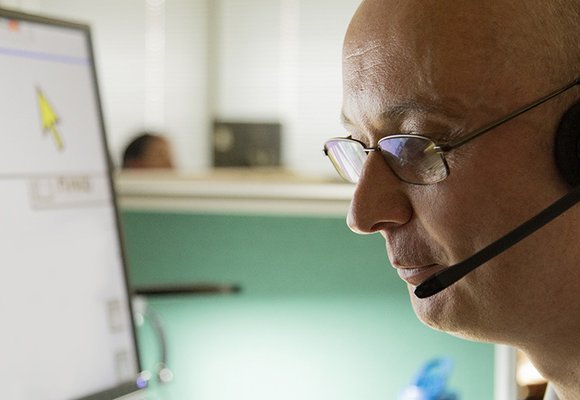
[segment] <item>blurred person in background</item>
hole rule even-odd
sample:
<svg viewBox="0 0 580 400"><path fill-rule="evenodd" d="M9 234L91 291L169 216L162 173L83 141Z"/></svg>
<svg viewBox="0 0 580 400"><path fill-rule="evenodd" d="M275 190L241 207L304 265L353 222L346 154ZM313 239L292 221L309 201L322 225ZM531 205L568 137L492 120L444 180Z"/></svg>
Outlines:
<svg viewBox="0 0 580 400"><path fill-rule="evenodd" d="M122 169L173 169L174 165L171 147L169 142L163 135L150 132L141 132L126 145L122 158Z"/></svg>

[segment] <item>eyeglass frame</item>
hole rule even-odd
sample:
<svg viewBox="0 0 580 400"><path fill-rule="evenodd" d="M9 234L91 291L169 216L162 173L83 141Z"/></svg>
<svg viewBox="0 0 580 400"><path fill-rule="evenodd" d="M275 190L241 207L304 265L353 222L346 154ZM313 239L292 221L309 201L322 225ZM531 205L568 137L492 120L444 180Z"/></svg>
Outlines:
<svg viewBox="0 0 580 400"><path fill-rule="evenodd" d="M381 152L380 143L385 140L400 138L418 138L432 142L434 151L440 155L446 171L445 177L437 181L426 183L421 183L409 182L400 177L396 172L394 172L397 177L403 181L411 184L420 185L428 185L438 183L446 179L450 175L450 170L445 155L451 151L460 147L503 124L567 91L575 86L580 84L580 77L577 78L558 89L510 113L505 116L471 132L456 141L448 143L438 143L433 139L427 136L409 133L405 134L395 134L384 136L377 142L377 146L372 147L368 147L362 142L351 137L338 137L330 139L326 142L333 140L339 140L357 142L361 144L363 150L367 155L371 152ZM328 150L325 143L323 152L328 158ZM339 170L335 164L335 168L343 178L348 181Z"/></svg>

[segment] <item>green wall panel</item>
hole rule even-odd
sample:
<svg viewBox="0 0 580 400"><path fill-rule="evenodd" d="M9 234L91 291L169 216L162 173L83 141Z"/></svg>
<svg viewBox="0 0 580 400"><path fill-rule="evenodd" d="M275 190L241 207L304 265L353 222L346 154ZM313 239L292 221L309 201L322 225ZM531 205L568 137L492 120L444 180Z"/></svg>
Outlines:
<svg viewBox="0 0 580 400"><path fill-rule="evenodd" d="M427 328L417 320L410 305L406 288L388 263L383 240L377 235L365 237L351 234L342 218L168 213L124 211L122 215L131 279L134 286L168 283L208 282L240 284L243 292L233 295L211 295L163 298L150 298L150 303L163 319L169 341L169 363L176 376L175 382L163 389L170 399L217 400L233 399L374 400L394 399L420 366L431 357L450 356L456 365L450 385L465 400L488 400L493 398L493 346L465 341ZM158 348L150 328L147 324L138 329L145 368L153 368L158 356Z"/></svg>
<svg viewBox="0 0 580 400"><path fill-rule="evenodd" d="M278 295L293 296L349 293L383 293L387 290L404 290L394 271L388 263L384 243L378 235L366 237L351 234L342 218L311 218L289 217L123 212L123 216L132 282L137 286L155 283L214 282L238 283L251 295Z"/></svg>

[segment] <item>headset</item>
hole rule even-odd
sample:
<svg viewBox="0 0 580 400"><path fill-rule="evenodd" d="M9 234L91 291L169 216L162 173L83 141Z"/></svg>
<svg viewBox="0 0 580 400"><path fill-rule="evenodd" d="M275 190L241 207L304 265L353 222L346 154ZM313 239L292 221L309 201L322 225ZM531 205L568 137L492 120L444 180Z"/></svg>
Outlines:
<svg viewBox="0 0 580 400"><path fill-rule="evenodd" d="M580 101L578 101L570 107L563 116L560 123L556 134L555 145L555 156L556 164L560 173L567 183L572 187L576 187L580 185Z"/></svg>
<svg viewBox="0 0 580 400"><path fill-rule="evenodd" d="M560 215L580 201L580 101L577 101L565 112L561 119L556 133L554 151L555 161L559 172L563 179L572 187L571 191L536 215L497 240L460 263L450 266L443 270L436 273L417 286L414 292L418 298L427 298L445 289L475 269L514 245ZM576 85L580 85L580 77L575 80Z"/></svg>

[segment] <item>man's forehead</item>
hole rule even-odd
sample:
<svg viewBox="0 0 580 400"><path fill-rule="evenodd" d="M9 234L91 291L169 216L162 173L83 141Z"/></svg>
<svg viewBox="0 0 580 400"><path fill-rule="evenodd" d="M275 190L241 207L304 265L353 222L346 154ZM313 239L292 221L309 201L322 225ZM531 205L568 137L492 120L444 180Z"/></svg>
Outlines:
<svg viewBox="0 0 580 400"><path fill-rule="evenodd" d="M506 39L511 37L512 21L508 17L513 15L513 6L503 6L504 0L499 0L491 5L486 2L471 0L365 0L358 9L348 29L343 48L343 79L349 95L356 93L373 93L379 96L399 94L403 87L425 97L442 96L463 97L461 101L480 101L485 104L499 92L511 95L505 86L512 83L517 87L517 77L522 75L522 69L516 66L528 63L522 59L517 59L514 49L515 44Z"/></svg>
<svg viewBox="0 0 580 400"><path fill-rule="evenodd" d="M499 0L491 5L487 2L464 0L410 0L406 1L380 0L364 0L354 16L348 29L344 44L344 57L346 58L385 43L422 48L435 45L445 48L462 47L455 50L473 50L473 47L489 46L497 43L499 30L511 24L509 7L504 9L498 4L503 1Z"/></svg>

